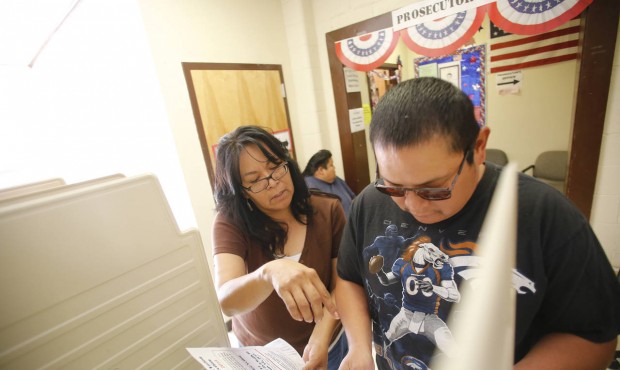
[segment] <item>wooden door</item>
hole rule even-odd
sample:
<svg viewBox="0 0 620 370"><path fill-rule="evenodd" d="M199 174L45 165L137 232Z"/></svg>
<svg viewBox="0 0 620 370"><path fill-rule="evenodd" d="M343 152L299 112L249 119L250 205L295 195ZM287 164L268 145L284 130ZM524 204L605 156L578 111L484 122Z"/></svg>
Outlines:
<svg viewBox="0 0 620 370"><path fill-rule="evenodd" d="M218 140L225 134L242 125L257 125L272 131L282 141L286 143L294 158L294 149L281 67L277 65L195 63L183 63L183 67L192 105L195 120L208 173L212 184L214 183L215 151Z"/></svg>

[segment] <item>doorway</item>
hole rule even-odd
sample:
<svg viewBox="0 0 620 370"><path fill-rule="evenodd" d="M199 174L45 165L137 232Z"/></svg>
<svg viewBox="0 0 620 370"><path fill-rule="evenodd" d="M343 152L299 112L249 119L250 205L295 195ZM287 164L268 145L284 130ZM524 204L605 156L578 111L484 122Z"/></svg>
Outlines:
<svg viewBox="0 0 620 370"><path fill-rule="evenodd" d="M599 0L591 4L581 15L582 33L579 44L578 72L575 104L573 108L573 123L569 146L570 156L569 160L566 191L568 196L589 219L592 204L605 116L608 95L618 23L619 6L616 0ZM371 181L369 174L366 144L359 145L360 137L364 137L364 131L351 133L348 122L348 110L361 107L361 101L347 92L344 86L343 66L335 52L335 42L393 26L390 12L328 33L326 39L339 131L345 176L349 185L354 191L358 192Z"/></svg>
<svg viewBox="0 0 620 370"><path fill-rule="evenodd" d="M215 155L218 140L225 134L242 125L257 125L271 131L289 150L295 159L294 147L281 65L241 64L205 63L182 63L204 159L212 187L214 183Z"/></svg>
<svg viewBox="0 0 620 370"><path fill-rule="evenodd" d="M384 64L376 69L369 71L366 76L367 80L368 92L371 110L373 111L378 101L389 89L397 84L398 68L396 64Z"/></svg>

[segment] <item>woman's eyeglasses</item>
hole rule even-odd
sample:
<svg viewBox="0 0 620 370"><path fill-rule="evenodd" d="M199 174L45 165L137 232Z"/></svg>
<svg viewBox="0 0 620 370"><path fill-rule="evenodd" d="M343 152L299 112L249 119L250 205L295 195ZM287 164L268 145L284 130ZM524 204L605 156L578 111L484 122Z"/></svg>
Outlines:
<svg viewBox="0 0 620 370"><path fill-rule="evenodd" d="M253 193L258 193L266 189L269 185L269 180L271 179L276 180L280 179L288 173L288 169L287 162L283 162L274 169L269 176L259 179L255 181L248 187L241 186L242 188L249 191Z"/></svg>
<svg viewBox="0 0 620 370"><path fill-rule="evenodd" d="M452 191L460 174L461 173L466 159L470 151L466 151L463 159L461 162L457 172L449 188L416 188L396 187L386 186L379 175L378 166L377 167L377 178L374 183L376 189L383 193L393 197L404 197L407 191L413 192L422 199L434 201L450 199Z"/></svg>

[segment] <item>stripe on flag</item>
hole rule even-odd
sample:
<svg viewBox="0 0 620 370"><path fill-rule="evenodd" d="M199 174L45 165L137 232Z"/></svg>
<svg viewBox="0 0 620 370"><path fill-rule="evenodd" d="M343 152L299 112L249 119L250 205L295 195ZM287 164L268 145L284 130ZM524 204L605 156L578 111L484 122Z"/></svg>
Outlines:
<svg viewBox="0 0 620 370"><path fill-rule="evenodd" d="M492 23L491 24L490 69L491 73L522 69L577 59L580 25L580 19L574 19L547 33L530 36L507 34Z"/></svg>

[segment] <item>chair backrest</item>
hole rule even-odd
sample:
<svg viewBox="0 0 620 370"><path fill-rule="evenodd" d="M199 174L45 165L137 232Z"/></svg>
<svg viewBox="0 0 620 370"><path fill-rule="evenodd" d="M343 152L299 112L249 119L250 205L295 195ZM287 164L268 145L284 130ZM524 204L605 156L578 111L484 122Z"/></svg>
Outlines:
<svg viewBox="0 0 620 370"><path fill-rule="evenodd" d="M486 160L495 164L502 166L506 165L508 163L508 159L507 155L503 150L499 149L486 148Z"/></svg>
<svg viewBox="0 0 620 370"><path fill-rule="evenodd" d="M550 184L563 193L568 166L568 151L547 151L539 154L535 162L535 165L533 169L533 176L542 180Z"/></svg>

